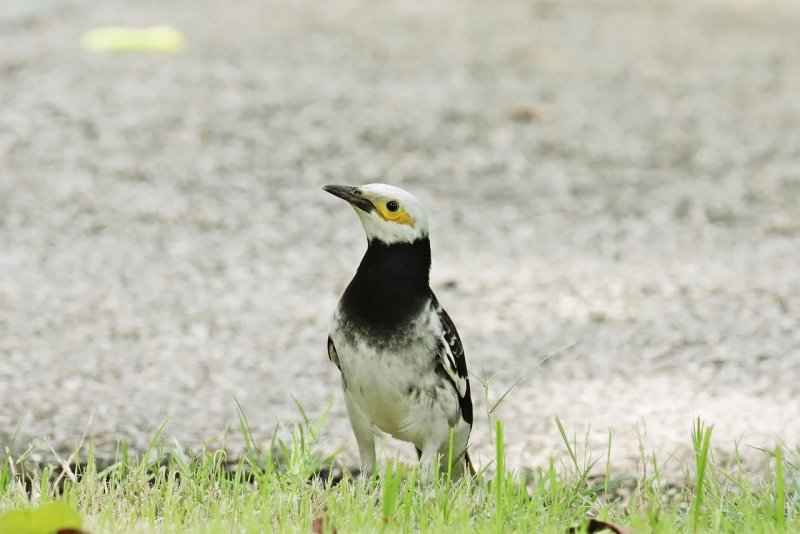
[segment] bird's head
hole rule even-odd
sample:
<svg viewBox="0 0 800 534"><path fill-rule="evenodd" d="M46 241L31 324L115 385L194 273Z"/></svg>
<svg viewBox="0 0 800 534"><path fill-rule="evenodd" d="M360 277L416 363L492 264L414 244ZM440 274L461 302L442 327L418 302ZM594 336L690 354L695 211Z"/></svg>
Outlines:
<svg viewBox="0 0 800 534"><path fill-rule="evenodd" d="M376 183L359 186L327 185L322 188L326 191L345 200L353 206L361 221L370 242L376 239L386 244L401 243L410 243L428 236L428 224L427 215L420 201L405 190L389 185Z"/></svg>

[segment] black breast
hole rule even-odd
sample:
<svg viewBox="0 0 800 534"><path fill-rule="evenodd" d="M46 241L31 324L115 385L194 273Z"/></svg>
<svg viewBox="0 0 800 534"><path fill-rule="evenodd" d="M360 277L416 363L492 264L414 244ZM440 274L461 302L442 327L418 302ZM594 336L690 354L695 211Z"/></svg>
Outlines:
<svg viewBox="0 0 800 534"><path fill-rule="evenodd" d="M421 312L430 300L429 275L431 260L430 242L427 237L411 243L398 243L389 245L377 240L371 241L356 274L346 289L341 301L341 309L350 323L376 334L388 334L397 328L407 323Z"/></svg>

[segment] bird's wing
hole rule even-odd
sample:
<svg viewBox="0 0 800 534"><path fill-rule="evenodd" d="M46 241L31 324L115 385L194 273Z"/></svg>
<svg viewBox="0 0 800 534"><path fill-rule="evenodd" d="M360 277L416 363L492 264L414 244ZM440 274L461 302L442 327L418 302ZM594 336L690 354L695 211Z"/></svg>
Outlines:
<svg viewBox="0 0 800 534"><path fill-rule="evenodd" d="M329 334L327 345L328 353L330 361L334 363L341 372L341 368L337 351L330 335Z"/></svg>
<svg viewBox="0 0 800 534"><path fill-rule="evenodd" d="M458 395L463 418L468 424L472 425L472 405L467 366L463 346L455 326L452 320L433 294L432 297L432 304L440 320L442 330L439 354L438 369L444 372L449 380L453 385Z"/></svg>

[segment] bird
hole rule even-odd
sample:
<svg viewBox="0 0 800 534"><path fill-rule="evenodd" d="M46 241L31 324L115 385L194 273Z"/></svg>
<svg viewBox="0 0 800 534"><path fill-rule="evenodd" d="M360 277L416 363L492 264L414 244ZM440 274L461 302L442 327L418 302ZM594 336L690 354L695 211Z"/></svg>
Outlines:
<svg viewBox="0 0 800 534"><path fill-rule="evenodd" d="M431 251L428 216L421 202L409 192L392 185L372 183L360 186L326 185L323 190L348 202L358 215L367 237L367 249L355 274L340 299L331 319L327 346L329 358L339 369L347 414L358 445L361 475L372 475L376 463L375 439L381 432L414 445L417 453L421 479L429 482L439 473L448 472L455 479L475 472L467 450L473 419L473 408L464 349L455 325L430 288Z"/></svg>

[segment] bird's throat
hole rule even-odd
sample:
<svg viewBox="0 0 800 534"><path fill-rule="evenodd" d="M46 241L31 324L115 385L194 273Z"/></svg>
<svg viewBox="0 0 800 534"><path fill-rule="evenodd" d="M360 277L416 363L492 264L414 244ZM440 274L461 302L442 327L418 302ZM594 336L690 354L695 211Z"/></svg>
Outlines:
<svg viewBox="0 0 800 534"><path fill-rule="evenodd" d="M430 240L426 237L410 243L386 244L378 240L371 241L356 274L342 297L343 308L349 319L358 323L380 329L393 327L415 317L430 298L429 275L431 260Z"/></svg>

